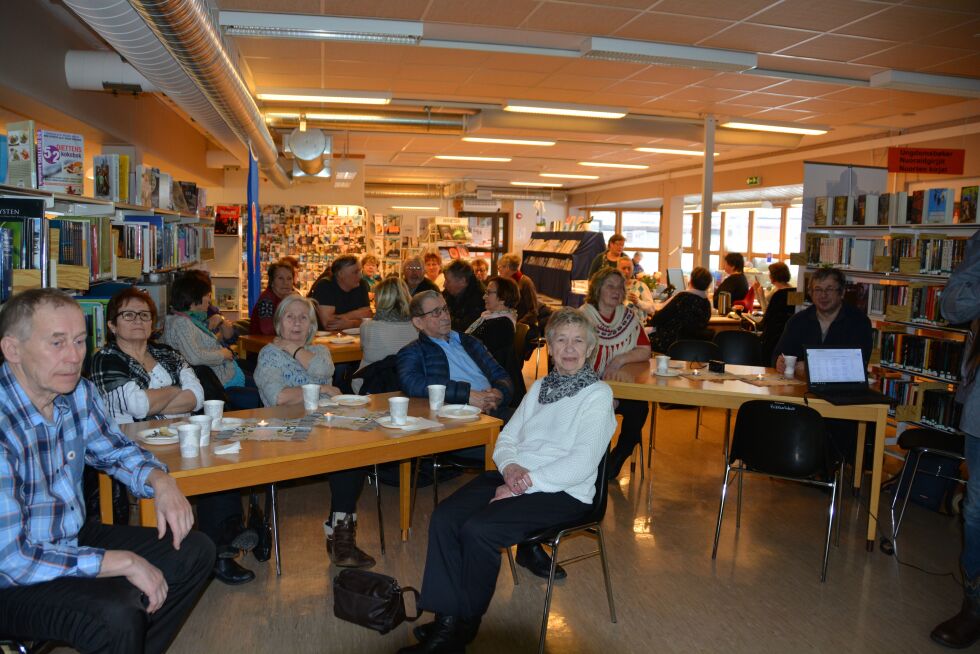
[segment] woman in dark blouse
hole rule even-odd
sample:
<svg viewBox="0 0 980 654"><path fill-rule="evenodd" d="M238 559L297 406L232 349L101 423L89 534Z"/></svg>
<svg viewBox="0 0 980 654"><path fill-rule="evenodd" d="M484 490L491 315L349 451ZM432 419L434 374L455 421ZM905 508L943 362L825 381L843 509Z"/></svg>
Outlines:
<svg viewBox="0 0 980 654"><path fill-rule="evenodd" d="M515 330L517 318L516 307L519 301L519 288L513 280L499 276L488 277L484 299L486 310L465 331L481 341L493 357L508 373L516 385L512 404L516 406L526 393L522 371L514 351Z"/></svg>
<svg viewBox="0 0 980 654"><path fill-rule="evenodd" d="M654 314L650 322L654 329L650 336L652 351L665 353L675 341L685 338L695 338L706 329L711 315L711 306L707 299L706 292L712 281L712 275L704 267L697 267L692 272L687 290L676 294L664 307Z"/></svg>
<svg viewBox="0 0 980 654"><path fill-rule="evenodd" d="M794 315L796 307L788 303L789 296L795 289L789 285L791 274L787 265L781 262L775 262L769 265L769 276L773 286L773 291L771 295L767 296L758 291L757 294L765 311L762 321L758 324L757 329L762 333L761 338L764 361L771 361L772 353L782 334L787 321Z"/></svg>
<svg viewBox="0 0 980 654"><path fill-rule="evenodd" d="M731 252L725 255L722 266L727 276L716 289L714 295L713 305L717 310L719 294L724 291L730 293L732 304L742 301L748 292L749 287L748 282L744 274L744 258L742 254Z"/></svg>

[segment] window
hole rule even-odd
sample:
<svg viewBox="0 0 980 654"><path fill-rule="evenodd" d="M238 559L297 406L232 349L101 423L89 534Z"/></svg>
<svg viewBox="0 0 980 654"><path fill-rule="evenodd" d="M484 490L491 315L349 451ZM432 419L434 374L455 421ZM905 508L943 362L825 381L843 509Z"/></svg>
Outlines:
<svg viewBox="0 0 980 654"><path fill-rule="evenodd" d="M589 230L602 233L607 244L609 239L616 231L616 211L591 211L589 214L592 220L589 224Z"/></svg>
<svg viewBox="0 0 980 654"><path fill-rule="evenodd" d="M725 252L732 252L749 253L749 235L750 211L742 209L740 210L730 210L725 213ZM716 244L712 238L712 250L716 250Z"/></svg>
<svg viewBox="0 0 980 654"><path fill-rule="evenodd" d="M590 211L592 221L589 225L591 231L601 231L607 242L614 233L621 233L626 239L624 254L631 257L638 251L643 254L641 264L645 274L651 274L659 269L660 231L661 212L658 210L625 209L599 210Z"/></svg>
<svg viewBox="0 0 980 654"><path fill-rule="evenodd" d="M768 257L774 254L778 256L780 250L782 215L781 209L761 209L754 212L754 222L752 236L752 252L763 254Z"/></svg>

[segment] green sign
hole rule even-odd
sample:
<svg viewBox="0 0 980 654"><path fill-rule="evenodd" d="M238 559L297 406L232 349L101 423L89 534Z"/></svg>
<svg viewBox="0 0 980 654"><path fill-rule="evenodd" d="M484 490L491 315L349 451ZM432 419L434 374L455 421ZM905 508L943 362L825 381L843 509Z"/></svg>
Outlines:
<svg viewBox="0 0 980 654"><path fill-rule="evenodd" d="M757 186L761 184L761 176L751 176L746 179L746 184L749 186Z"/></svg>

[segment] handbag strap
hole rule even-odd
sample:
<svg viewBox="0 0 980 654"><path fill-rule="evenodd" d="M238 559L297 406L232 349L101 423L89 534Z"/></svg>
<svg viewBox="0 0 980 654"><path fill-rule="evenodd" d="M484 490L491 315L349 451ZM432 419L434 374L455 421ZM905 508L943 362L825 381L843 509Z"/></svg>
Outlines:
<svg viewBox="0 0 980 654"><path fill-rule="evenodd" d="M413 618L406 615L405 620L409 622L413 622L420 618L422 612L419 608L419 604L420 594L418 590L411 586L407 586L401 589L401 594L410 593L414 595L414 603L416 615ZM404 604L404 596L402 600Z"/></svg>

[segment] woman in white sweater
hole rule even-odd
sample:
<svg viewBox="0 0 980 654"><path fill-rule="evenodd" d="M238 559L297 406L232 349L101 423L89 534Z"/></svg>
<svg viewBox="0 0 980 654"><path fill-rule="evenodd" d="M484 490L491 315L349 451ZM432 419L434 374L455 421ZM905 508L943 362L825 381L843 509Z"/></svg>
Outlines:
<svg viewBox="0 0 980 654"><path fill-rule="evenodd" d="M418 339L418 331L411 322L408 309L410 298L405 282L396 277L389 277L374 285L376 309L373 319L363 319L360 328L362 354L360 368L364 368L389 356L395 354L404 346ZM359 392L364 379L353 379L352 386L355 392Z"/></svg>
<svg viewBox="0 0 980 654"><path fill-rule="evenodd" d="M598 343L595 329L584 315L567 307L555 313L547 323L546 340L555 365L553 372L535 382L498 438L493 457L499 471L483 473L438 505L430 521L428 550L419 607L437 614L434 622L414 630L421 642L399 652L437 652L462 651L474 638L493 595L501 561L501 548L518 543L535 530L579 518L589 510L594 497L597 468L615 429L612 391L587 363Z"/></svg>

